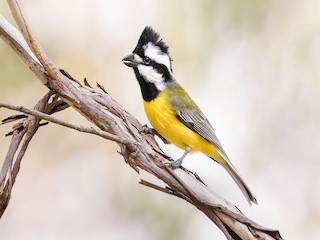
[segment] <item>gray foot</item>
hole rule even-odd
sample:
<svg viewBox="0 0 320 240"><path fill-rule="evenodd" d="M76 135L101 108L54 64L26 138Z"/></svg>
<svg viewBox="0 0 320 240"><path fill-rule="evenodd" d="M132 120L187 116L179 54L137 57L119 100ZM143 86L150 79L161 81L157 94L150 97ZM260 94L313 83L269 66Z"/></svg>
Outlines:
<svg viewBox="0 0 320 240"><path fill-rule="evenodd" d="M178 159L168 163L166 163L167 166L173 168L173 169L178 168L180 167L183 161L183 158L178 158Z"/></svg>

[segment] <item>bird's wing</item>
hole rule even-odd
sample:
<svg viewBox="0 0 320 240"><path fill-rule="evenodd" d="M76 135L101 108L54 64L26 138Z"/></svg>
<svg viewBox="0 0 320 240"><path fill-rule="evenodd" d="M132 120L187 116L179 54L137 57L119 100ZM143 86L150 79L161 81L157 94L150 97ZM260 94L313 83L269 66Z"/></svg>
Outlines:
<svg viewBox="0 0 320 240"><path fill-rule="evenodd" d="M186 91L175 82L170 92L169 98L171 103L173 107L173 110L177 118L186 126L201 136L209 142L213 144L217 149L217 150L225 160L229 160L220 142L217 137L213 128L205 116L196 104L191 98Z"/></svg>
<svg viewBox="0 0 320 240"><path fill-rule="evenodd" d="M186 126L197 133L205 139L214 145L220 153L226 160L228 159L226 154L218 138L217 137L213 128L207 119L201 111L199 108L197 111L176 111L175 113L177 118Z"/></svg>

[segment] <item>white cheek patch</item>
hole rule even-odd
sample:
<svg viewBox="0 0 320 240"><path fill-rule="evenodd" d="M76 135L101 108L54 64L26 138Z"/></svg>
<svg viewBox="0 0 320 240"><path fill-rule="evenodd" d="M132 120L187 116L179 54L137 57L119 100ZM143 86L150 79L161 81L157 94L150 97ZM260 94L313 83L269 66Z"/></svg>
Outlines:
<svg viewBox="0 0 320 240"><path fill-rule="evenodd" d="M158 89L161 90L165 89L165 83L164 85L165 78L164 80L163 75L154 70L153 67L144 65L138 65L138 70L140 74L144 77L144 79L151 83L155 84Z"/></svg>
<svg viewBox="0 0 320 240"><path fill-rule="evenodd" d="M146 46L142 47L145 49L145 55L149 57L151 59L160 64L164 64L167 68L170 73L171 73L171 64L170 59L168 55L163 53L159 47L154 45L153 43L149 42Z"/></svg>

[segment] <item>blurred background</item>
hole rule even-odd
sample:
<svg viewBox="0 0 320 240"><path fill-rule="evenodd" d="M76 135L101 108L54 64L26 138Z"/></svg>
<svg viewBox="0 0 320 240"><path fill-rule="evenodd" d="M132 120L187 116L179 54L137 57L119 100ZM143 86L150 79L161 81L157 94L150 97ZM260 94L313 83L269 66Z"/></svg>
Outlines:
<svg viewBox="0 0 320 240"><path fill-rule="evenodd" d="M233 181L222 168L209 159L199 154L186 157L184 166L198 173L209 186L222 196L238 206L246 215L258 223L271 228L279 229L284 239L316 239L320 233L320 205L319 175L320 163L319 107L320 73L320 2L315 0L274 1L232 0L149 1L145 0L96 1L82 0L78 1L20 0L20 4L25 17L37 39L56 65L69 71L72 76L80 80L86 77L93 85L98 81L119 102L143 123L147 123L143 108L140 90L132 71L121 63L122 58L133 50L145 25L153 26L170 47L175 77L194 99L210 120L228 155L257 197L259 205L250 207ZM138 175L124 163L123 157L116 153L118 145L89 135L73 131L50 123L38 131L25 155L13 192L11 201L0 223L0 237L7 240L27 239L140 239L170 240L179 239L225 239L216 226L195 208L181 200L139 185L140 178L157 181L144 172ZM0 40L0 101L21 105L32 108L47 90L5 43ZM0 164L4 159L11 139L3 135L11 130L11 124L0 126ZM54 116L75 123L90 124L71 108ZM177 159L183 152L173 146L162 144L164 151ZM8 21L13 21L6 3L1 1L0 12ZM0 120L16 112L0 109Z"/></svg>

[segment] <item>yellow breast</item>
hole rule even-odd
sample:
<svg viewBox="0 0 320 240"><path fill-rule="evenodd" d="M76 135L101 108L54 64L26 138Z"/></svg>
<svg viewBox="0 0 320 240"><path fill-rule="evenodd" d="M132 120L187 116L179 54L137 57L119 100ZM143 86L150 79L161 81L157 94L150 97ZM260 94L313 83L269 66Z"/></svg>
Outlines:
<svg viewBox="0 0 320 240"><path fill-rule="evenodd" d="M157 132L169 142L175 145L184 150L185 150L187 146L190 148L190 152L194 152L199 151L210 157L211 157L219 161L222 158L213 145L198 134L184 125L180 120L176 118L175 114L169 101L168 96L164 90L153 100L149 102L144 102L144 106L146 114L151 124Z"/></svg>

